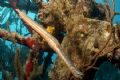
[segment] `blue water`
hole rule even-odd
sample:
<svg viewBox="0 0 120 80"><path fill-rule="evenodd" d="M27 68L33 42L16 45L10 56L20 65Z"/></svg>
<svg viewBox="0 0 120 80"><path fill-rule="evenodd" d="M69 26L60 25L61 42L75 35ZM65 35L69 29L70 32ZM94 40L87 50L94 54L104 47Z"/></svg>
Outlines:
<svg viewBox="0 0 120 80"><path fill-rule="evenodd" d="M115 2L115 12L120 12L120 0L114 0ZM120 23L120 15L116 15L115 17L114 15L113 24L117 24ZM96 0L97 3L104 4L105 0ZM112 6L112 0L108 0L110 5Z"/></svg>
<svg viewBox="0 0 120 80"><path fill-rule="evenodd" d="M105 62L104 63L100 65L99 70L96 72L94 80L120 80L120 70L118 70L115 66L110 63L110 62L107 61Z"/></svg>
<svg viewBox="0 0 120 80"><path fill-rule="evenodd" d="M0 80L2 80L2 72L0 70Z"/></svg>

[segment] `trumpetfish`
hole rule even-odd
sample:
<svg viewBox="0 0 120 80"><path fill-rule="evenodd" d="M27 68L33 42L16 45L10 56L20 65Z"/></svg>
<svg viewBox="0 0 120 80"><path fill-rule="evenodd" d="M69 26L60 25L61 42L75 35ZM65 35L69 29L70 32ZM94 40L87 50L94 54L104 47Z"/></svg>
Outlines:
<svg viewBox="0 0 120 80"><path fill-rule="evenodd" d="M74 76L78 78L82 78L83 73L78 69L74 66L74 64L70 61L68 57L66 57L64 52L60 44L56 38L51 35L51 34L47 32L45 28L40 24L39 24L31 19L23 12L19 9L17 8L16 8L15 4L16 6L15 2L14 2L11 0L10 1L10 2L12 5L14 9L23 22L27 24L27 26L28 26L42 37L48 44L58 55L63 61L67 66Z"/></svg>

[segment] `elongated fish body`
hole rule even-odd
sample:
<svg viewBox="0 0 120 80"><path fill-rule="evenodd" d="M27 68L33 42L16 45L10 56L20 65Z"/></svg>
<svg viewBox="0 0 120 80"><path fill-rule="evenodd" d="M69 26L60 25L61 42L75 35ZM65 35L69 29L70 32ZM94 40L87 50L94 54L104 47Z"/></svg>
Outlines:
<svg viewBox="0 0 120 80"><path fill-rule="evenodd" d="M83 76L82 72L81 72L77 69L75 67L71 61L66 57L63 50L62 49L62 48L57 39L47 32L43 26L30 19L26 14L18 9L15 9L15 10L18 14L22 21L25 21L23 22L27 23L27 26L28 24L30 28L31 28L41 36L43 37L43 38L48 44L59 56L64 62L68 67L75 77L80 78L81 78L82 74Z"/></svg>

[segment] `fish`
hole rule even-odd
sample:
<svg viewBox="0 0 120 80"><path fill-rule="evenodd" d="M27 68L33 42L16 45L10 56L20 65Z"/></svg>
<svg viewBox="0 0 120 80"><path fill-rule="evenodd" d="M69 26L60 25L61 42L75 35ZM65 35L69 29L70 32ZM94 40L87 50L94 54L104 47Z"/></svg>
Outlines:
<svg viewBox="0 0 120 80"><path fill-rule="evenodd" d="M39 24L33 20L28 17L25 13L26 12L24 12L17 8L13 8L16 12L22 21L26 24L28 25L26 26L28 26L37 33L47 42L51 49L52 48L54 50L63 61L69 69L73 75L77 78L82 78L83 74L80 70L76 68L71 60L66 56L65 55L65 54L60 44L57 39L48 32L47 31L43 26L44 25Z"/></svg>

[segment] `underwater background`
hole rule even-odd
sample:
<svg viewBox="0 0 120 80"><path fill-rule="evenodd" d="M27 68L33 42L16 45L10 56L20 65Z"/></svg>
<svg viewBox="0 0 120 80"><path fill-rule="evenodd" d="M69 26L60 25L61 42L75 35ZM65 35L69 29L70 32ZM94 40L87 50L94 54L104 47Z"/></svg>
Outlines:
<svg viewBox="0 0 120 80"><path fill-rule="evenodd" d="M14 76L13 80L17 80L16 76L14 72L15 72L14 67L14 62L13 57L15 54L18 47L20 48L21 61L24 64L27 57L27 55L29 52L29 48L25 46L17 44L15 44L9 41L3 40L5 39L0 38L0 80L5 80L3 79L4 75L3 69L4 67L5 72L12 72L12 76L13 74ZM0 28L5 29L11 32L16 32L23 36L27 37L31 36L30 32L28 30L22 22L14 10L11 8L9 3L8 0L0 0ZM101 65L100 66L100 70L97 71L94 77L94 79L95 80L120 80L120 70L116 68L109 62L105 62ZM41 53L39 57L40 58L39 62L40 66L42 64L44 64L44 71L42 76L42 80L47 80L48 74L48 72L52 69L57 58L57 54L53 53L48 55L48 51ZM39 20L37 15L38 9L36 4L31 0L30 1L29 5L27 4L27 0L19 0L18 7L22 9L31 19L38 22L42 21L40 20ZM115 5L116 3L115 10L116 12L120 12L120 0L115 0ZM113 20L113 24L119 24L120 22L120 15L116 15ZM96 0L96 2L100 4L104 4L104 0ZM43 0L43 2L47 3L48 2L47 0ZM113 0L109 0L110 5L112 1ZM39 77L38 79L35 80L39 80ZM89 79L92 80L94 80L93 79ZM106 70L107 68L107 72Z"/></svg>

